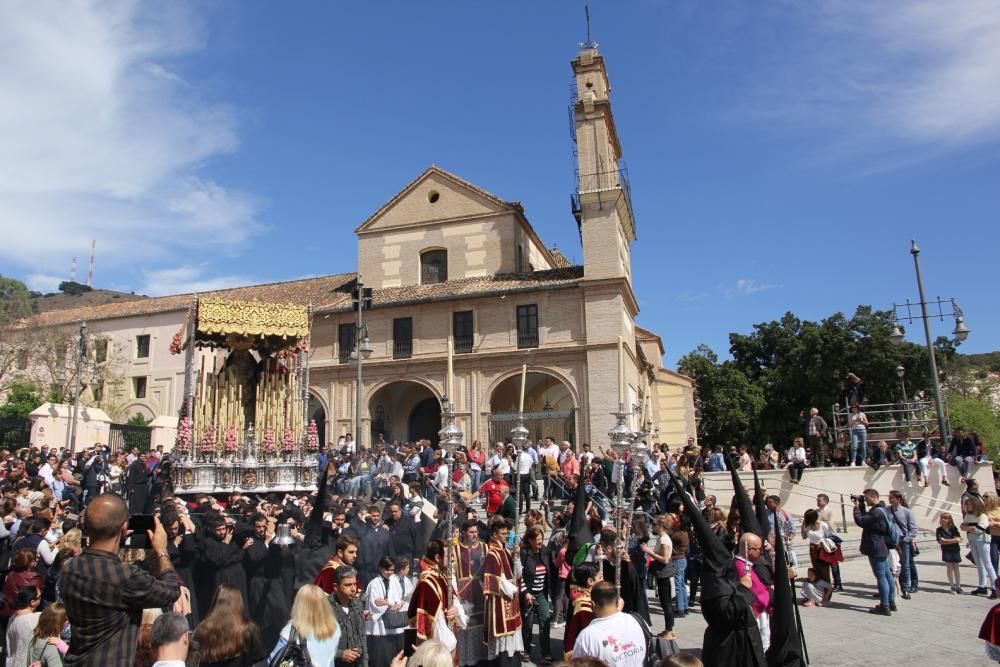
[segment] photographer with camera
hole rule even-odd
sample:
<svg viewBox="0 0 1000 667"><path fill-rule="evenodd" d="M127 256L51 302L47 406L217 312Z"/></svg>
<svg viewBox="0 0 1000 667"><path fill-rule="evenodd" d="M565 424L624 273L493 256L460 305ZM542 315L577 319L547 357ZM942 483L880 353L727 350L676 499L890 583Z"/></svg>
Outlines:
<svg viewBox="0 0 1000 667"><path fill-rule="evenodd" d="M895 585L889 562L889 550L896 547L895 543L890 545L890 532L889 517L884 503L879 500L879 493L873 489L866 489L861 496L852 495L851 499L854 506L854 522L863 529L859 552L868 557L871 568L877 582L880 604L868 611L873 614L891 616L891 612L897 610L895 602Z"/></svg>

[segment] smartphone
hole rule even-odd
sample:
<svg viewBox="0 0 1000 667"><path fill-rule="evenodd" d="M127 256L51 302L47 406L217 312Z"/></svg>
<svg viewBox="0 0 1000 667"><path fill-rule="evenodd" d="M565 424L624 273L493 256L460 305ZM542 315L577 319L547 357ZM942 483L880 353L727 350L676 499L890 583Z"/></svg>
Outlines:
<svg viewBox="0 0 1000 667"><path fill-rule="evenodd" d="M123 546L128 548L147 549L151 548L151 544L147 532L155 530L155 521L153 515L134 515L129 518L128 525L128 530L132 533L124 539Z"/></svg>

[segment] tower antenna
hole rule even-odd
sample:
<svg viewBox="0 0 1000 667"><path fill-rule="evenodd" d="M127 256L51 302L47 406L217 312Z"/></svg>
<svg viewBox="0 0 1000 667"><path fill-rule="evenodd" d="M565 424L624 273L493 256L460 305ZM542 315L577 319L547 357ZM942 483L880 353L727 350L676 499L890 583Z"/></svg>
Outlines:
<svg viewBox="0 0 1000 667"><path fill-rule="evenodd" d="M96 248L96 238L92 242L92 250L90 258L88 274L87 283L88 286L93 287L93 277L95 260Z"/></svg>
<svg viewBox="0 0 1000 667"><path fill-rule="evenodd" d="M579 46L583 49L596 49L599 45L591 40L590 26L589 3L585 3L586 31L586 41Z"/></svg>
<svg viewBox="0 0 1000 667"><path fill-rule="evenodd" d="M75 282L76 274L77 262L77 258L75 255L72 259L71 267L70 282Z"/></svg>

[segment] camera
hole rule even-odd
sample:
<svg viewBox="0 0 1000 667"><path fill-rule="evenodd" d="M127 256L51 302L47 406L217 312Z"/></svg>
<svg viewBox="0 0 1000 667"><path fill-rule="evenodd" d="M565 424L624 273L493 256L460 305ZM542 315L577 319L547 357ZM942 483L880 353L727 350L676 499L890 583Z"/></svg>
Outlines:
<svg viewBox="0 0 1000 667"><path fill-rule="evenodd" d="M851 495L850 498L853 502L856 502L860 504L864 504L865 502L865 497L862 495Z"/></svg>

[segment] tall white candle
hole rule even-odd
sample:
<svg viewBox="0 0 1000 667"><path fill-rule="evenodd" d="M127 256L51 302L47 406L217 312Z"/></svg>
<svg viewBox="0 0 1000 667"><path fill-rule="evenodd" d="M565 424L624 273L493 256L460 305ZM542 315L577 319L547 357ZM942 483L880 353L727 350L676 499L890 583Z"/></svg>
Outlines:
<svg viewBox="0 0 1000 667"><path fill-rule="evenodd" d="M453 395L453 342L451 336L448 337L447 360L447 377L446 392L451 403L453 406L455 403L455 399Z"/></svg>
<svg viewBox="0 0 1000 667"><path fill-rule="evenodd" d="M619 373L618 382L618 399L620 407L625 405L625 380L624 347L623 336L618 336L618 369Z"/></svg>
<svg viewBox="0 0 1000 667"><path fill-rule="evenodd" d="M523 414L525 392L526 386L526 375L527 365L523 363L522 367L521 380L520 392L519 407L519 415Z"/></svg>

